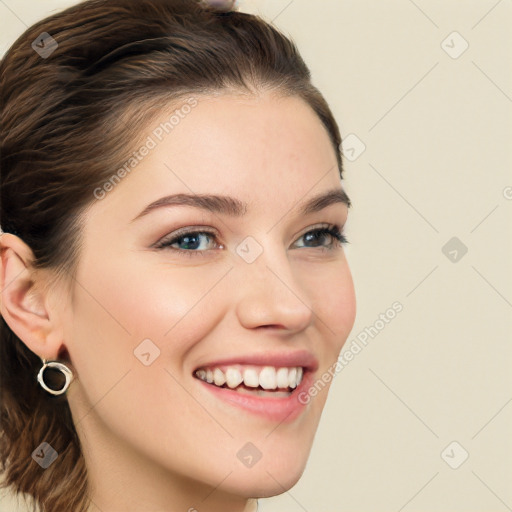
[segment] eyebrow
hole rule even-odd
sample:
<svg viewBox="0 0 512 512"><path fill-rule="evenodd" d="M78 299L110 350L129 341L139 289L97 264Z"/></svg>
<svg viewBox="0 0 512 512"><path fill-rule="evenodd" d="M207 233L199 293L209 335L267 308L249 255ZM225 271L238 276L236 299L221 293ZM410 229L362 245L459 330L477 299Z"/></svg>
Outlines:
<svg viewBox="0 0 512 512"><path fill-rule="evenodd" d="M151 203L142 210L131 222L140 218L161 207L178 206L191 206L212 212L236 217L240 217L246 214L247 210L247 204L231 196L203 194L176 194L163 197ZM299 214L306 215L320 211L332 204L341 203L350 208L351 202L348 196L342 188L335 188L317 195L308 200L299 210Z"/></svg>

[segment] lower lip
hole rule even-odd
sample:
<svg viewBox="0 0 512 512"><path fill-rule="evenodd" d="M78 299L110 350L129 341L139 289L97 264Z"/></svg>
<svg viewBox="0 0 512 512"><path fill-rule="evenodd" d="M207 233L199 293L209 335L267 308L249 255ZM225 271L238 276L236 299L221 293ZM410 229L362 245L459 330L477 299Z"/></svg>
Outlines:
<svg viewBox="0 0 512 512"><path fill-rule="evenodd" d="M230 404L267 419L274 422L285 423L291 422L297 418L303 411L307 404L302 404L297 398L304 395L310 387L313 381L313 373L307 371L298 387L287 397L265 397L254 395L242 394L228 388L221 388L198 379L199 383L205 387L218 398Z"/></svg>

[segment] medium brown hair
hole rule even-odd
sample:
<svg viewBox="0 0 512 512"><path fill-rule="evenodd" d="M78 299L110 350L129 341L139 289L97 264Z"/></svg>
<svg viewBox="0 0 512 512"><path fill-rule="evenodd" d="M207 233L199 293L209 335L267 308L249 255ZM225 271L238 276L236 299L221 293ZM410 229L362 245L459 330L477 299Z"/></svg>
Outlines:
<svg viewBox="0 0 512 512"><path fill-rule="evenodd" d="M332 142L341 178L342 172L339 129L326 101L311 82L310 73L293 42L260 17L239 12L210 8L198 0L88 0L34 24L13 44L0 63L0 172L0 224L4 232L18 235L34 252L32 271L44 269L71 283L80 251L81 214L96 201L93 191L111 177L126 159L130 147L139 140L144 129L162 108L194 96L231 92L253 94L267 90L302 98L320 118ZM44 512L85 512L89 506L88 487L85 463L66 397L49 395L37 384L36 377L42 362L11 330L4 319L0 317L0 470L5 486L29 499ZM58 453L57 461L43 470L30 455L43 442L49 443ZM49 33L59 46L43 58L31 45L43 33Z"/></svg>

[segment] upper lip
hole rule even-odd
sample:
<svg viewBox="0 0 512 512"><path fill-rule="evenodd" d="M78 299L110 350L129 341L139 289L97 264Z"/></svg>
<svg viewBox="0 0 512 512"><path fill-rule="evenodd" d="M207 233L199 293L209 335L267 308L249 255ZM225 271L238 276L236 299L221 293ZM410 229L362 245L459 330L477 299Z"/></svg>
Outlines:
<svg viewBox="0 0 512 512"><path fill-rule="evenodd" d="M314 371L318 368L318 360L312 353L305 350L301 350L293 352L288 351L276 352L263 352L256 354L247 354L220 359L202 364L195 369L202 368L212 368L218 366L222 366L234 364L262 366L273 366L277 368L288 367L295 367L302 366L305 370Z"/></svg>
<svg viewBox="0 0 512 512"><path fill-rule="evenodd" d="M225 365L233 365L237 364L244 365L267 366L272 366L277 368L282 367L303 367L305 370L314 371L318 368L318 360L311 352L304 350L292 351L268 352L233 356L205 363L200 365L195 369L217 367Z"/></svg>

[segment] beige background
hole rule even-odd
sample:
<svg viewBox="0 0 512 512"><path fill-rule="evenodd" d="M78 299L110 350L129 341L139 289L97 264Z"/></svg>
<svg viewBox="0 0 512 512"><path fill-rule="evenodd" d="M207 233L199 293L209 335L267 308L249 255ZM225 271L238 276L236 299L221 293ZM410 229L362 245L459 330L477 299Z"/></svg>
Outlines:
<svg viewBox="0 0 512 512"><path fill-rule="evenodd" d="M441 511L490 512L512 510L512 263L512 3L508 0L388 0L384 1L344 0L241 0L241 10L261 13L296 40L319 86L332 107L347 141L345 186L353 202L347 234L351 244L347 250L354 277L358 300L358 317L346 347L397 300L404 309L336 376L306 471L298 484L282 496L263 501L267 512ZM0 0L1 53L31 23L73 1ZM442 249L452 237L458 237L459 248ZM14 512L15 507L2 499L1 512ZM457 470L449 467L460 462L465 449L470 456ZM442 452L453 440L459 444L448 448L443 460ZM463 257L460 243L468 248ZM367 147L358 155L362 143Z"/></svg>

